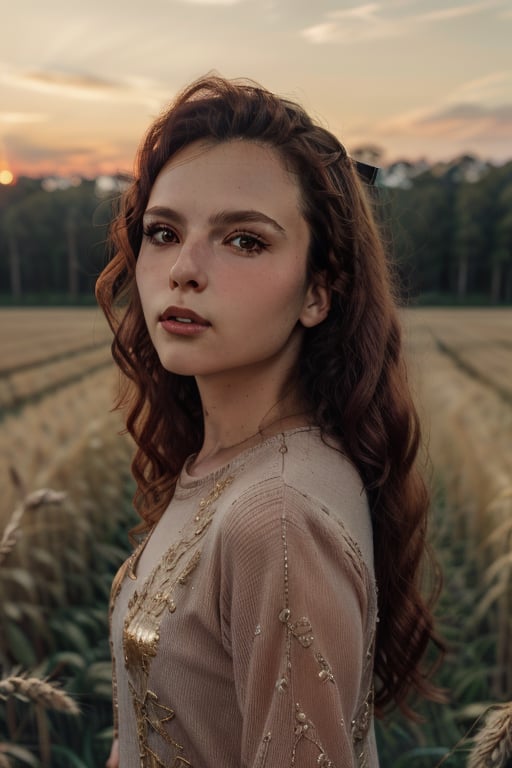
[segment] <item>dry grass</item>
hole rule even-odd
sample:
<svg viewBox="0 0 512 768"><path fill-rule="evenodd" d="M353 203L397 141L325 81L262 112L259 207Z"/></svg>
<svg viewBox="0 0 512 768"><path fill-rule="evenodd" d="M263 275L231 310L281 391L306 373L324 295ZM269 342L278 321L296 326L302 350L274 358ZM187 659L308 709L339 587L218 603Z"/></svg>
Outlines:
<svg viewBox="0 0 512 768"><path fill-rule="evenodd" d="M94 537L106 540L126 510L127 477L132 447L128 439L119 434L122 427L120 415L111 412L116 376L112 365L91 373L87 366L90 361L90 352L81 352L103 338L99 352L105 359L108 354L107 331L96 310L4 310L0 312L0 337L8 352L1 351L3 364L12 373L0 377L0 381L16 381L12 365L25 366L23 375L42 376L46 367L47 381L53 382L44 395L20 408L6 409L0 430L0 561L0 596L2 621L30 633L30 641L37 639L36 654L43 653L47 635L44 606L67 603L73 597L69 590L90 567L91 549ZM0 654L6 652L6 632L0 633ZM43 348L48 359L47 365L41 364L40 357Z"/></svg>
<svg viewBox="0 0 512 768"><path fill-rule="evenodd" d="M48 359L74 352L78 349L94 345L109 344L111 340L111 333L99 309L54 308L42 309L8 308L0 308L0 348L2 352L2 359L0 365L0 375L15 368L38 363L45 363Z"/></svg>
<svg viewBox="0 0 512 768"><path fill-rule="evenodd" d="M62 492L57 492L45 488L34 492L28 496L16 507L4 530L0 543L0 566L14 548L19 533L22 520L24 515L27 510L37 510L43 506L49 504L60 504L65 498L66 494Z"/></svg>
<svg viewBox="0 0 512 768"><path fill-rule="evenodd" d="M122 426L120 418L110 414L117 375L109 361L110 332L97 309L70 309L38 310L0 309L0 339L2 358L0 373L0 417L3 416L0 429L0 530L4 529L13 511L29 492L48 484L47 479L56 473L58 467L79 450L84 441L108 429L118 432ZM12 468L20 480L18 484L12 482Z"/></svg>
<svg viewBox="0 0 512 768"><path fill-rule="evenodd" d="M480 621L496 636L497 665L491 685L490 698L503 699L512 691L512 628L510 620L512 613L512 350L512 310L415 310L406 315L413 379L417 393L435 474L442 482L451 514L445 525L450 528L452 540L464 543L466 561L472 564L479 586L479 599L468 622L476 627Z"/></svg>
<svg viewBox="0 0 512 768"><path fill-rule="evenodd" d="M475 738L473 747L467 763L467 768L506 768L512 764L512 702L501 706L497 706L492 709L487 716L484 725L480 730Z"/></svg>
<svg viewBox="0 0 512 768"><path fill-rule="evenodd" d="M45 709L51 709L75 716L80 714L80 709L74 700L66 693L54 684L38 678L12 675L4 679L0 680L0 696L6 699L10 696L19 696Z"/></svg>

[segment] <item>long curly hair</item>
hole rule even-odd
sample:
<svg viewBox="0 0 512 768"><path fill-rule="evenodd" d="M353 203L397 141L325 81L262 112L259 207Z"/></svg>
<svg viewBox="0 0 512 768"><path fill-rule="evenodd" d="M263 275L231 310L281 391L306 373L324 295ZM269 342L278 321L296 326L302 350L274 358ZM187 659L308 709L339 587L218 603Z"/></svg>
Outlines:
<svg viewBox="0 0 512 768"><path fill-rule="evenodd" d="M254 84L209 76L198 80L182 92L149 129L138 151L134 180L122 197L110 233L112 258L99 277L96 291L98 300L114 332L112 355L125 377L117 405L125 410L127 427L137 446L132 468L137 485L135 504L143 520L136 530L144 531L159 519L173 495L178 476L188 455L199 451L204 436L200 399L194 377L176 375L162 368L145 325L135 281L135 266L142 239L142 218L153 185L161 169L180 149L200 139L218 143L240 138L259 142L274 148L300 182L302 213L310 227L309 273L326 275L333 295L327 320L305 331L298 372L302 394L323 434L336 437L360 474L369 498L373 524L380 621L376 641L376 712L381 713L392 702L411 714L405 699L411 690L432 699L439 696L423 669L422 659L430 642L442 646L435 633L432 610L435 588L428 599L422 595L422 565L427 554L426 531L429 496L416 462L420 441L420 426L407 381L397 308L384 242L372 212L372 203L353 161L335 136L312 121L303 108Z"/></svg>

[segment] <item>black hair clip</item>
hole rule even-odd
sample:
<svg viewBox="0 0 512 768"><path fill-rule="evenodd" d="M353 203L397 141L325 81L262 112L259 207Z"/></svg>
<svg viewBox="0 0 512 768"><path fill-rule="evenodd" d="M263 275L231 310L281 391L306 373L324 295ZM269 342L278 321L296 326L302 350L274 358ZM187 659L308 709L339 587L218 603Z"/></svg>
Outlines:
<svg viewBox="0 0 512 768"><path fill-rule="evenodd" d="M374 185L378 174L379 168L369 164L363 162L358 160L353 160L356 170L359 176L364 183L370 186Z"/></svg>

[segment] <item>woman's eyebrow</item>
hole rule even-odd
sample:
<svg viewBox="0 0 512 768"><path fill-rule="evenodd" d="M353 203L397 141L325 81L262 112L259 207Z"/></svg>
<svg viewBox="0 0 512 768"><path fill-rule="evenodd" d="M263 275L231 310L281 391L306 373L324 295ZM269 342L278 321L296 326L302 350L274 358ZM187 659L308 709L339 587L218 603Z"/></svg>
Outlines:
<svg viewBox="0 0 512 768"><path fill-rule="evenodd" d="M170 220L177 223L181 225L185 223L185 217L181 214L173 209L165 206L154 206L149 208L144 211L143 217L148 216L152 216L164 218Z"/></svg>
<svg viewBox="0 0 512 768"><path fill-rule="evenodd" d="M251 209L245 210L233 210L221 211L210 218L211 225L226 224L234 224L242 222L250 222L267 224L274 228L279 234L285 234L285 229L274 219L259 211Z"/></svg>
<svg viewBox="0 0 512 768"><path fill-rule="evenodd" d="M257 210L251 209L245 209L243 210L227 210L216 213L209 218L209 222L211 226L226 225L231 225L243 222L251 222L269 225L280 234L286 234L285 230L276 220ZM184 225L186 221L185 217L177 211L167 206L153 206L145 211L143 216L153 216L160 217L175 222L180 225Z"/></svg>

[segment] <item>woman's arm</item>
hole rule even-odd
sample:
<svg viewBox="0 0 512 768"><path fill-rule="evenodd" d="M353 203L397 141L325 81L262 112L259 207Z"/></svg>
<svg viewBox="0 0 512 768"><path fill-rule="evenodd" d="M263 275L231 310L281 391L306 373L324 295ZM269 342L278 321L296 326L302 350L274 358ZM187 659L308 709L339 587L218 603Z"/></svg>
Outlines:
<svg viewBox="0 0 512 768"><path fill-rule="evenodd" d="M225 600L223 607L225 644L232 656L236 689L244 721L241 764L249 768L277 766L300 768L316 764L328 768L354 768L362 762L372 715L371 688L373 658L372 633L375 617L366 570L358 552L340 526L301 494L285 486L272 497L243 499L226 532L224 552Z"/></svg>
<svg viewBox="0 0 512 768"><path fill-rule="evenodd" d="M112 743L111 751L108 759L106 763L106 768L119 768L119 742L117 738L115 738Z"/></svg>

